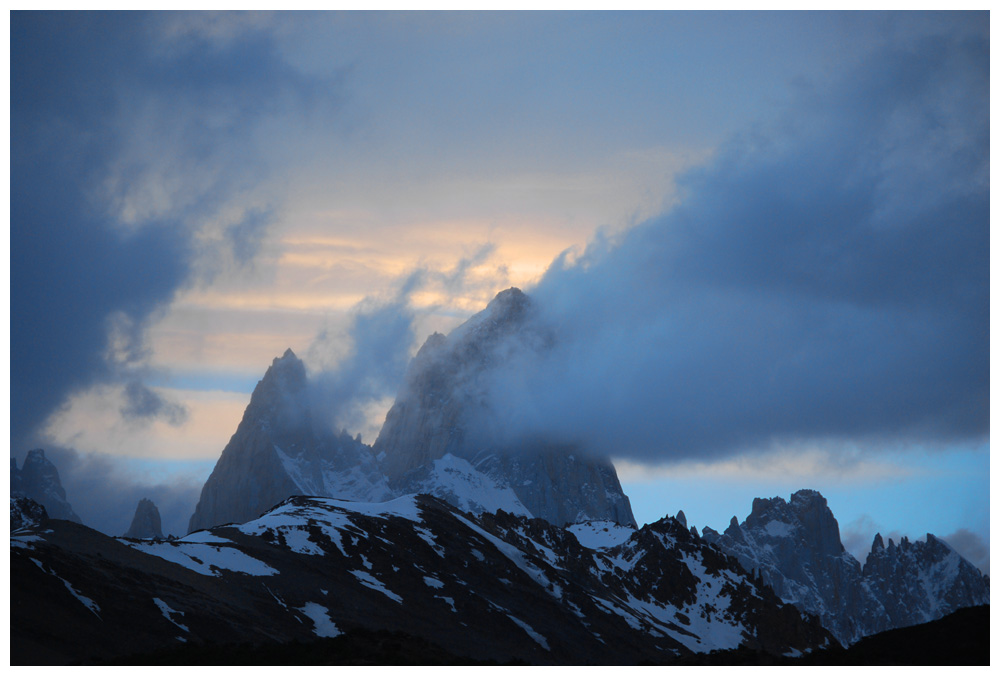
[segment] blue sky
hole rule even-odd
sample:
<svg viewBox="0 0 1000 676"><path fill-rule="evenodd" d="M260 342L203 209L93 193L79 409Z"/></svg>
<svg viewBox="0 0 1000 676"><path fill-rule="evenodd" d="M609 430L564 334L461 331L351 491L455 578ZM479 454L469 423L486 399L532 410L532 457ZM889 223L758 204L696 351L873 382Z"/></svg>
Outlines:
<svg viewBox="0 0 1000 676"><path fill-rule="evenodd" d="M582 436L615 458L640 522L684 509L691 523L719 528L749 512L751 501L808 487L823 491L852 544L885 533L957 535L989 549L989 464L989 34L987 13L543 13L12 14L11 23L11 454L40 445L54 450L74 508L98 527L124 531L139 496L170 504L165 526L178 531L269 360L291 347L317 372L346 374L348 364L399 365L433 330L448 331L512 284L536 296L566 330L565 350L535 374L547 384L500 382L512 422L565 437ZM393 365L363 392L341 389L342 418L372 442L399 378ZM92 486L120 485L114 505ZM393 326L392 339L372 340L378 326ZM364 324L377 307L387 324Z"/></svg>

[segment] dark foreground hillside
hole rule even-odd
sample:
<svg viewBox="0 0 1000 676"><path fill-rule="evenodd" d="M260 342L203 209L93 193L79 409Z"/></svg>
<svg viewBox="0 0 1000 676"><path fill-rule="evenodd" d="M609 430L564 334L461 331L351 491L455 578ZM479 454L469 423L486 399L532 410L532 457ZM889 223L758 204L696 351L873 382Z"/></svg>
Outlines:
<svg viewBox="0 0 1000 676"><path fill-rule="evenodd" d="M695 656L673 663L683 665L898 665L966 666L989 665L989 605L961 610L934 622L886 632L868 637L849 648L824 650L797 658L784 658L744 649ZM117 665L159 664L163 665L377 665L497 665L497 661L480 661L452 654L440 646L421 638L398 632L353 630L335 638L278 645L184 645L171 650L133 656L111 662ZM505 664L524 664L516 659Z"/></svg>
<svg viewBox="0 0 1000 676"><path fill-rule="evenodd" d="M846 649L836 648L821 650L796 658L777 657L759 652L743 649L694 656L681 660L680 664L729 665L871 665L989 666L990 660L989 605L961 609L941 619L927 623L888 631L866 637Z"/></svg>
<svg viewBox="0 0 1000 676"><path fill-rule="evenodd" d="M850 665L930 665L939 666L962 665L990 665L990 620L989 605L961 609L941 619L924 624L884 632L864 638L846 650L824 650L805 659L807 663Z"/></svg>

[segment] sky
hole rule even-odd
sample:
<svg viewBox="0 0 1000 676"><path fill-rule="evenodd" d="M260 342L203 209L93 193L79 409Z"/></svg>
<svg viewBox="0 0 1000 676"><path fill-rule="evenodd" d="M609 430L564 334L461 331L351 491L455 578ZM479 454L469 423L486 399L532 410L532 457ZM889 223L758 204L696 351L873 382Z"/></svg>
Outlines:
<svg viewBox="0 0 1000 676"><path fill-rule="evenodd" d="M331 423L373 442L411 356L432 331L448 332L510 285L529 292L559 337L558 348L544 360L502 373L490 386L507 433L546 433L612 456L640 524L684 509L689 523L719 529L749 513L751 501L813 487L827 496L849 550L862 558L874 536L941 536L989 570L989 22L988 13L128 13L14 13L11 17L11 455L21 461L29 448L44 447L58 465L69 499L86 524L123 533L141 496L158 502L166 531L182 533L198 494L268 364L290 346L328 386Z"/></svg>

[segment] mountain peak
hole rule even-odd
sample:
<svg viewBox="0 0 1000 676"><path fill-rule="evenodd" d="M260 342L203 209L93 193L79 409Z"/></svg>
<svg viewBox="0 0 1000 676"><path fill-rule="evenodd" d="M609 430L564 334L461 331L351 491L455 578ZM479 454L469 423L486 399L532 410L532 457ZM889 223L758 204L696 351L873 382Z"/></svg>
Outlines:
<svg viewBox="0 0 1000 676"><path fill-rule="evenodd" d="M26 496L43 505L51 518L64 519L81 523L80 519L73 510L67 499L57 468L45 455L45 451L41 448L29 450L21 469L17 468L16 461L12 458L11 471L11 493L13 497Z"/></svg>
<svg viewBox="0 0 1000 676"><path fill-rule="evenodd" d="M818 505L824 508L827 504L827 499L819 492L812 489L802 489L792 494L790 504L797 506Z"/></svg>
<svg viewBox="0 0 1000 676"><path fill-rule="evenodd" d="M163 539L160 515L156 506L152 501L146 498L142 498L138 504L130 527L123 537L133 538L150 539L150 538Z"/></svg>
<svg viewBox="0 0 1000 676"><path fill-rule="evenodd" d="M306 389L306 372L304 363L288 348L280 358L275 358L255 388L251 396L251 406L257 404L266 406L273 409L277 407L284 409L291 407L298 408L300 395Z"/></svg>
<svg viewBox="0 0 1000 676"><path fill-rule="evenodd" d="M687 522L685 513L681 509L674 518L684 527L687 528Z"/></svg>
<svg viewBox="0 0 1000 676"><path fill-rule="evenodd" d="M529 297L516 287L511 287L498 293L494 298L486 307L497 306L505 306L509 307L515 305L529 302Z"/></svg>
<svg viewBox="0 0 1000 676"><path fill-rule="evenodd" d="M871 551L873 552L884 550L885 546L882 537L880 533L876 533L873 542Z"/></svg>
<svg viewBox="0 0 1000 676"><path fill-rule="evenodd" d="M25 459L22 469L27 468L30 464L51 465L52 463L46 458L44 449L40 448L29 450Z"/></svg>

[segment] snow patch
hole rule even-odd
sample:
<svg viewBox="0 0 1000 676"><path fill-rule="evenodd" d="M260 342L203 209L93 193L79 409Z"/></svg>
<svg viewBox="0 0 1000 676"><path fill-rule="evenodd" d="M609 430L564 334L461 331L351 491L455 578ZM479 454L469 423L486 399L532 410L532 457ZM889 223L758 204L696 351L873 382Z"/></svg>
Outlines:
<svg viewBox="0 0 1000 676"><path fill-rule="evenodd" d="M513 489L500 483L477 469L465 459L459 458L449 453L435 460L427 478L416 487L417 492L433 494L457 506L460 510L473 513L494 512L501 509L509 513L529 517L533 516L517 497Z"/></svg>
<svg viewBox="0 0 1000 676"><path fill-rule="evenodd" d="M277 570L231 546L223 546L175 541L131 541L118 539L120 542L145 553L180 565L202 575L221 577L223 570L255 576L268 576L278 574Z"/></svg>
<svg viewBox="0 0 1000 676"><path fill-rule="evenodd" d="M206 544L232 544L232 541L217 535L207 530L196 531L178 539L179 542Z"/></svg>
<svg viewBox="0 0 1000 676"><path fill-rule="evenodd" d="M391 599L402 604L403 600L400 596L388 590L384 584L366 572L358 570L351 570L350 573L355 576L362 585L369 588L382 593Z"/></svg>
<svg viewBox="0 0 1000 676"><path fill-rule="evenodd" d="M302 607L298 609L314 623L313 633L318 637L332 638L338 636L342 633L336 626L329 616L329 612L327 608L316 603L308 602Z"/></svg>
<svg viewBox="0 0 1000 676"><path fill-rule="evenodd" d="M55 577L61 581L72 596L78 600L83 605L100 619L100 608L98 604L78 591L72 584L57 574L52 569L48 569L43 563L34 558L30 558L42 571Z"/></svg>
<svg viewBox="0 0 1000 676"><path fill-rule="evenodd" d="M507 613L508 620L509 619L520 627L534 640L543 648L548 651L551 651L545 638L526 623Z"/></svg>
<svg viewBox="0 0 1000 676"><path fill-rule="evenodd" d="M764 528L765 533L769 536L782 538L791 536L794 532L796 528L792 525L781 521L769 521Z"/></svg>
<svg viewBox="0 0 1000 676"><path fill-rule="evenodd" d="M152 600L167 620L179 628L186 632L189 632L189 628L173 619L173 615L184 616L184 612L172 609L167 603L156 597L155 596Z"/></svg>

